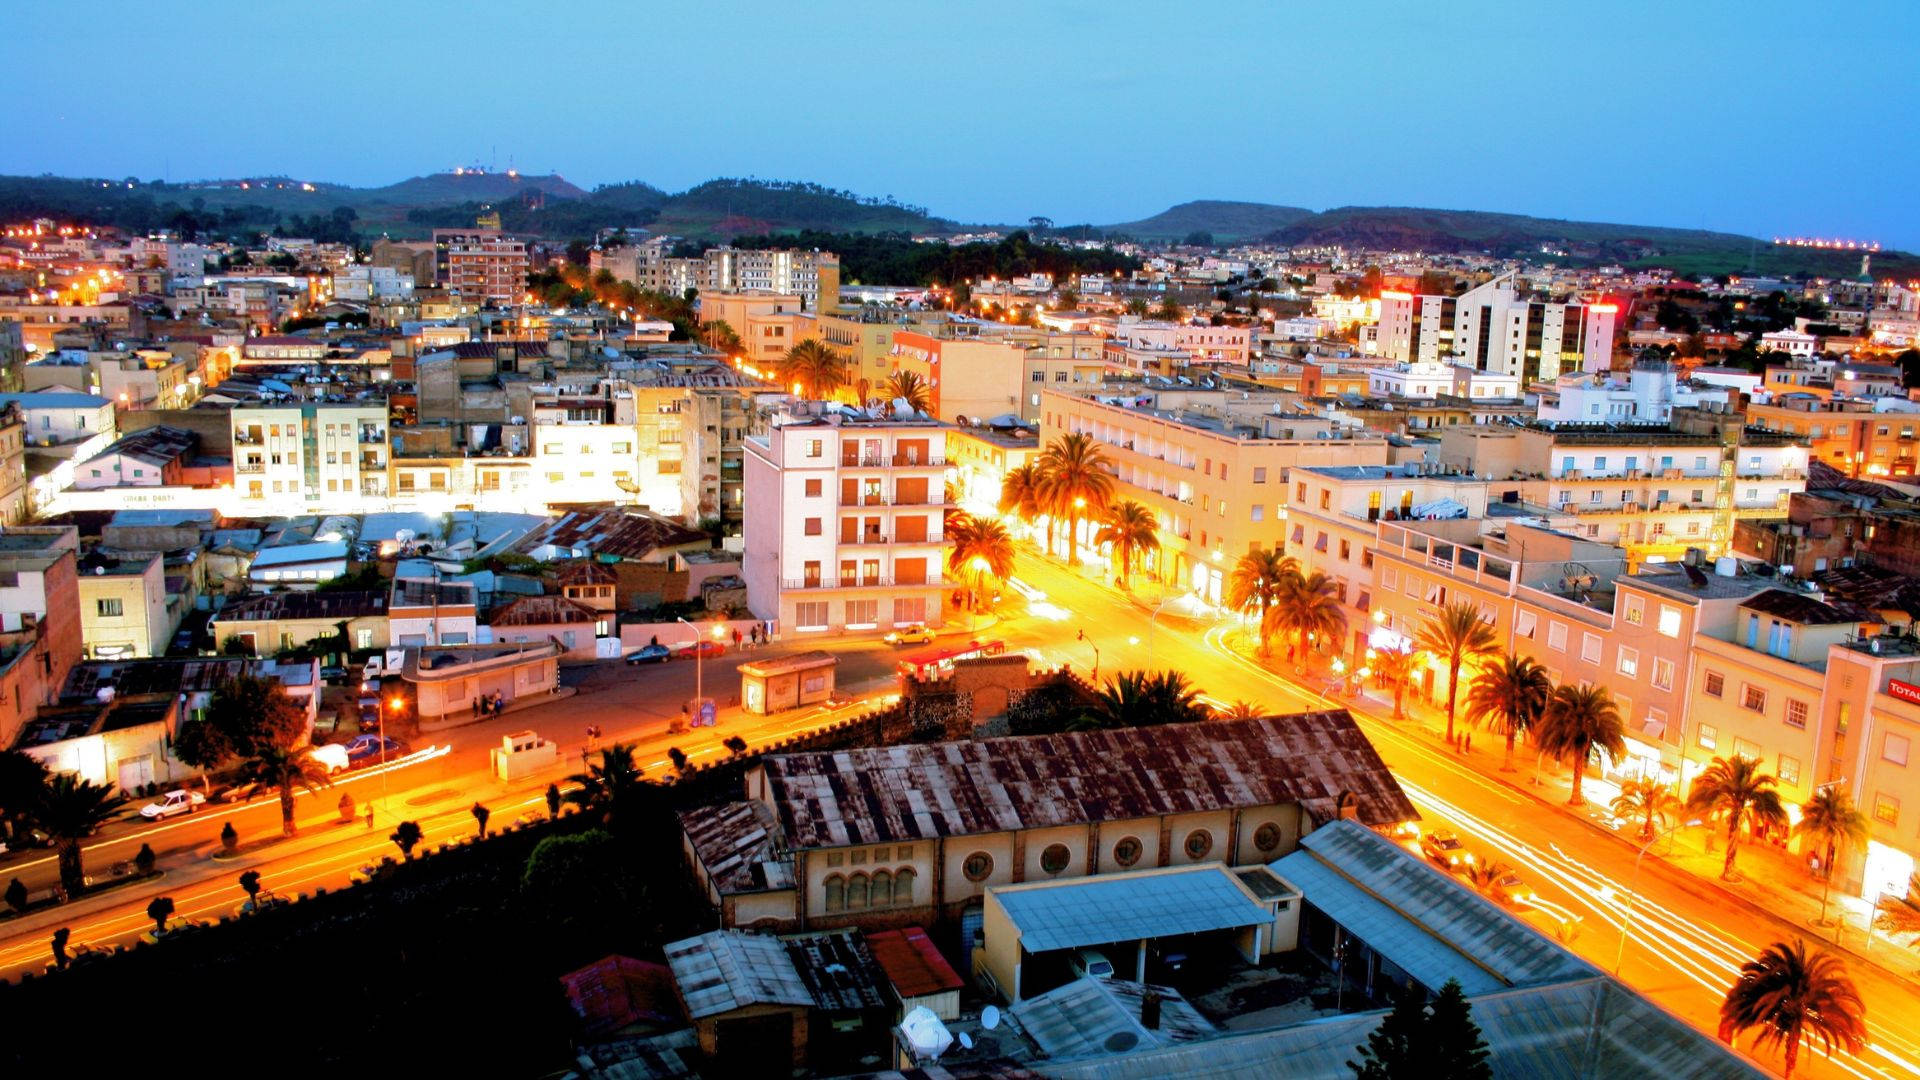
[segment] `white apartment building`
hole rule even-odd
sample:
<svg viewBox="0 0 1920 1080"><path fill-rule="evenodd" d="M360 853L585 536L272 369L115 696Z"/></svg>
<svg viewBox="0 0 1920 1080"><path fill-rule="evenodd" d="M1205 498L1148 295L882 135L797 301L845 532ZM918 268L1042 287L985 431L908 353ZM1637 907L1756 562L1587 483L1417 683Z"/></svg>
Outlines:
<svg viewBox="0 0 1920 1080"><path fill-rule="evenodd" d="M789 249L767 250L745 250L722 246L705 252L707 290L723 292L766 292L798 295L806 311L833 309L839 305L840 269L838 255L828 252Z"/></svg>
<svg viewBox="0 0 1920 1080"><path fill-rule="evenodd" d="M1639 361L1623 379L1616 373L1608 372L1560 374L1550 390L1540 392L1537 413L1539 420L1562 421L1669 423L1674 407L1726 406L1734 392L1726 385L1680 383L1676 371L1666 361Z"/></svg>
<svg viewBox="0 0 1920 1080"><path fill-rule="evenodd" d="M946 425L934 420L877 419L821 403L802 403L776 417L768 432L745 439L744 468L745 502L743 570L751 610L787 637L850 633L877 633L916 623L943 624L943 595L958 583L947 575L948 542L944 532Z"/></svg>
<svg viewBox="0 0 1920 1080"><path fill-rule="evenodd" d="M1183 356L1186 362L1228 364L1244 367L1249 363L1251 332L1247 327L1215 326L1182 322L1121 320L1113 329L1113 339L1129 349Z"/></svg>
<svg viewBox="0 0 1920 1080"><path fill-rule="evenodd" d="M386 405L304 403L235 406L230 413L236 499L248 512L262 516L289 516L328 511L346 511L365 505L358 500L385 497L390 450Z"/></svg>
<svg viewBox="0 0 1920 1080"><path fill-rule="evenodd" d="M1391 396L1431 400L1441 395L1488 400L1511 400L1520 397L1520 379L1503 371L1486 371L1435 361L1422 361L1368 369L1369 393L1378 396Z"/></svg>
<svg viewBox="0 0 1920 1080"><path fill-rule="evenodd" d="M386 266L356 265L337 270L332 277L333 296L336 301L367 302L378 300L406 300L413 296L415 285L412 275L403 273L395 268Z"/></svg>
<svg viewBox="0 0 1920 1080"><path fill-rule="evenodd" d="M1792 329L1782 329L1762 334L1760 344L1760 349L1785 353L1795 358L1810 359L1816 354L1819 340L1815 335L1805 333Z"/></svg>
<svg viewBox="0 0 1920 1080"><path fill-rule="evenodd" d="M1377 354L1402 362L1453 362L1481 370L1505 372L1527 382L1554 378L1566 371L1602 371L1610 366L1617 305L1568 303L1523 298L1516 290L1512 271L1456 297L1383 291L1377 337Z"/></svg>

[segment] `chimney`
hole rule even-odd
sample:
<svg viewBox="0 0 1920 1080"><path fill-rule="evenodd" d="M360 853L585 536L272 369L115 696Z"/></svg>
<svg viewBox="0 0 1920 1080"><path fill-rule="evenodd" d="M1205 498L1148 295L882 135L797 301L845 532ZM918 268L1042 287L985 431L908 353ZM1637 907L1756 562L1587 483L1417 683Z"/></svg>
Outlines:
<svg viewBox="0 0 1920 1080"><path fill-rule="evenodd" d="M1142 1027L1148 1030L1158 1030L1161 1024L1162 1002L1162 996L1155 990L1150 988L1145 991L1142 999L1140 1020Z"/></svg>

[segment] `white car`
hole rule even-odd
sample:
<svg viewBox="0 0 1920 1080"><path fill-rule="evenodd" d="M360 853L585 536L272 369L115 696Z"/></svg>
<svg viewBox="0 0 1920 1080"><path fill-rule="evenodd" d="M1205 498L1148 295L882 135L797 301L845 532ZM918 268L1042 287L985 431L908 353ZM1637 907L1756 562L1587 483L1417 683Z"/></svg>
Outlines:
<svg viewBox="0 0 1920 1080"><path fill-rule="evenodd" d="M179 814L190 813L207 800L203 794L185 789L177 789L167 793L157 801L141 808L140 813L143 817L150 819L161 819Z"/></svg>
<svg viewBox="0 0 1920 1080"><path fill-rule="evenodd" d="M1111 961L1102 953L1093 949L1079 949L1070 958L1070 967L1073 974L1098 980L1107 980L1114 977L1115 969Z"/></svg>
<svg viewBox="0 0 1920 1080"><path fill-rule="evenodd" d="M330 775L350 768L350 760L345 746L338 744L323 744L312 749L312 757L324 767Z"/></svg>

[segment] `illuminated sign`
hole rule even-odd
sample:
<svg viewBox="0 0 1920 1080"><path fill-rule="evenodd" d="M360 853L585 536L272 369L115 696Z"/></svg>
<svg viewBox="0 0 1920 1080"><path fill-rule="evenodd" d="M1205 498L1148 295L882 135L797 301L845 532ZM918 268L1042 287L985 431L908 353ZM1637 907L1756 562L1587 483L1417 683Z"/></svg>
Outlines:
<svg viewBox="0 0 1920 1080"><path fill-rule="evenodd" d="M1891 679L1889 682L1888 693L1895 698L1915 704L1920 704L1920 686L1897 679Z"/></svg>

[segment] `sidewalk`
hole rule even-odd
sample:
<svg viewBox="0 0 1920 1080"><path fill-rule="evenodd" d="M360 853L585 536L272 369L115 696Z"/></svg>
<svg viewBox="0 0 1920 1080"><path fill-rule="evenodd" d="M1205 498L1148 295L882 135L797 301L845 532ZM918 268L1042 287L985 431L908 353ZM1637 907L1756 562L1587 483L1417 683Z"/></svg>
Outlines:
<svg viewBox="0 0 1920 1080"><path fill-rule="evenodd" d="M1889 941L1883 933L1867 934L1868 905L1858 897L1833 893L1828 902L1828 924L1820 925L1821 885L1791 852L1747 838L1741 842L1734 882L1722 880L1724 830L1683 827L1647 852L1648 873L1661 873L1669 882L1709 900L1731 900L1781 926L1785 933L1843 951L1897 979L1920 985L1920 952ZM1469 725L1461 714L1456 721L1456 734L1471 733L1471 751L1464 756L1487 779L1494 780L1588 826L1637 854L1641 843L1634 829L1615 830L1609 805L1618 786L1590 773L1583 780L1583 808L1571 807L1571 778L1567 767L1548 761L1535 768L1536 755L1523 740L1516 746L1513 772L1499 770L1505 751L1504 738ZM1435 751L1448 752L1445 705L1428 703L1410 687L1403 699L1404 720L1393 721L1392 690L1367 686L1354 698L1327 694L1331 699L1427 741ZM1320 692L1326 671L1310 667L1305 677L1295 677L1283 659L1260 659L1244 638L1229 635L1229 644L1268 670L1309 692Z"/></svg>

